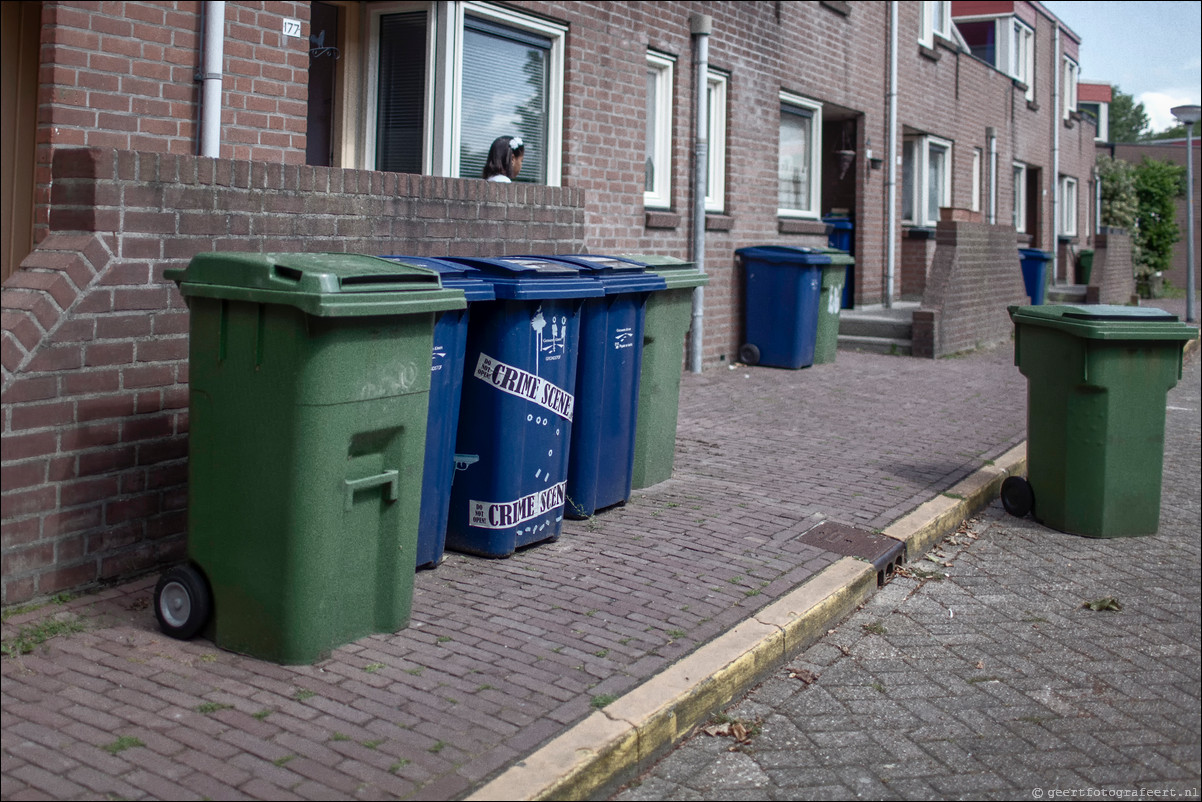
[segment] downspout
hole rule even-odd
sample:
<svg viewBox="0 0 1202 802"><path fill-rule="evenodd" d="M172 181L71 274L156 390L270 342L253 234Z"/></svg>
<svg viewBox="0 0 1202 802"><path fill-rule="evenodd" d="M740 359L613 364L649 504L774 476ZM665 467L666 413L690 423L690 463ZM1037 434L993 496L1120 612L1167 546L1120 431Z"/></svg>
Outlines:
<svg viewBox="0 0 1202 802"><path fill-rule="evenodd" d="M889 77L888 102L888 159L886 225L886 254L884 308L892 308L896 259L897 207L897 129L898 59L897 55L898 41L898 16L897 1L889 2L890 12Z"/></svg>
<svg viewBox="0 0 1202 802"><path fill-rule="evenodd" d="M1059 21L1056 21L1054 38L1054 66L1052 123L1053 127L1052 146L1052 216L1051 271L1052 285L1058 284L1058 249L1060 230L1059 156L1061 121L1063 113L1060 96L1061 90L1062 65Z"/></svg>
<svg viewBox="0 0 1202 802"><path fill-rule="evenodd" d="M696 93L694 182L693 187L692 254L696 269L704 274L705 260L705 199L708 180L708 39L712 31L712 17L701 14L691 14L690 19L690 31L695 40L694 57ZM688 369L693 373L702 373L703 338L704 287L694 288L692 303L692 318L689 342Z"/></svg>
<svg viewBox="0 0 1202 802"><path fill-rule="evenodd" d="M203 83L201 109L201 123L200 156L218 159L220 155L221 137L221 116L224 46L225 1L220 0L203 3L203 20L204 53L202 77Z"/></svg>
<svg viewBox="0 0 1202 802"><path fill-rule="evenodd" d="M998 225L998 130L991 125L983 132L989 142L989 214L988 218L990 226Z"/></svg>

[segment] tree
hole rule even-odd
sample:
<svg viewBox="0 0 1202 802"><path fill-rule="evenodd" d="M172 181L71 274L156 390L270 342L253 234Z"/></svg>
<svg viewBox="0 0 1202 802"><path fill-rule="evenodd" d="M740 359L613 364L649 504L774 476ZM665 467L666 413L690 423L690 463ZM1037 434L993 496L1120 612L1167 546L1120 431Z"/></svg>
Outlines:
<svg viewBox="0 0 1202 802"><path fill-rule="evenodd" d="M1096 161L1098 175L1101 183L1100 199L1101 225L1125 230L1130 234L1132 241L1132 259L1138 272L1141 258L1138 234L1138 224L1139 206L1136 188L1135 169L1129 162L1101 154Z"/></svg>
<svg viewBox="0 0 1202 802"><path fill-rule="evenodd" d="M1112 90L1112 97L1109 107L1109 126L1110 142L1127 143L1139 141L1148 133L1149 119L1142 103L1137 103L1133 96L1125 93L1116 86Z"/></svg>
<svg viewBox="0 0 1202 802"><path fill-rule="evenodd" d="M1149 141L1173 139L1183 139L1187 138L1187 132L1185 124L1178 124L1159 132L1146 134L1145 139ZM1199 137L1200 128L1202 124L1198 123L1194 123L1193 128L1193 137Z"/></svg>
<svg viewBox="0 0 1202 802"><path fill-rule="evenodd" d="M1180 231L1176 221L1176 199L1185 194L1185 168L1168 162L1144 158L1135 171L1135 187L1138 204L1138 237L1141 255L1141 266L1149 273L1164 271L1171 266L1173 245L1180 239Z"/></svg>

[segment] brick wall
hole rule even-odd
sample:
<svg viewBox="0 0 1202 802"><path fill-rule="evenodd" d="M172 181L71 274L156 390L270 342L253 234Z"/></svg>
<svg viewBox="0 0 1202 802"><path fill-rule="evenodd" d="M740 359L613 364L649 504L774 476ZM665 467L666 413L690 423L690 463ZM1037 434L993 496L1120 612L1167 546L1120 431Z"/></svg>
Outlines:
<svg viewBox="0 0 1202 802"><path fill-rule="evenodd" d="M1012 228L978 223L956 222L939 222L936 228L936 249L921 308L914 313L913 355L925 357L937 357L1009 340L1013 327L1007 311L1008 304L1028 304Z"/></svg>
<svg viewBox="0 0 1202 802"><path fill-rule="evenodd" d="M915 228L905 230L905 235L899 250L900 264L898 288L902 298L908 300L920 300L926 287L928 273L935 248L934 230L930 229Z"/></svg>
<svg viewBox="0 0 1202 802"><path fill-rule="evenodd" d="M1095 255L1089 284L1086 289L1086 303L1129 304L1135 295L1134 265L1132 255L1132 241L1130 235L1120 229L1109 228L1106 233L1097 235L1095 239Z"/></svg>
<svg viewBox="0 0 1202 802"><path fill-rule="evenodd" d="M579 190L100 149L66 149L55 152L51 233L4 286L2 544L4 605L130 574L183 555L186 499L187 311L173 283L162 280L163 269L185 266L193 254L210 251L323 251L433 255L576 250L584 245L584 196Z"/></svg>

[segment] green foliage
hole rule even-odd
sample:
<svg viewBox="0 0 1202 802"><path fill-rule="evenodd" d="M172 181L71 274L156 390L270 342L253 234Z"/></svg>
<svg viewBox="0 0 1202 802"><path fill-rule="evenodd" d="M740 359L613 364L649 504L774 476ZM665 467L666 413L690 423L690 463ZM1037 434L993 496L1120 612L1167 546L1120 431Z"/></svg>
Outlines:
<svg viewBox="0 0 1202 802"><path fill-rule="evenodd" d="M1096 163L1099 177L1102 183L1101 192L1101 224L1105 226L1121 228L1133 233L1138 213L1138 202L1135 186L1135 175L1133 166L1128 162L1105 155L1100 155Z"/></svg>
<svg viewBox="0 0 1202 802"><path fill-rule="evenodd" d="M1136 103L1134 97L1122 91L1115 85L1112 89L1112 99L1109 105L1109 138L1111 142L1126 143L1139 141L1148 133L1149 119L1142 103Z"/></svg>
<svg viewBox="0 0 1202 802"><path fill-rule="evenodd" d="M1140 248L1139 268L1146 274L1167 270L1171 267L1173 246L1180 238L1180 231L1177 225L1175 199L1185 194L1185 168L1167 162L1145 159L1135 169L1135 186L1138 203L1138 237Z"/></svg>

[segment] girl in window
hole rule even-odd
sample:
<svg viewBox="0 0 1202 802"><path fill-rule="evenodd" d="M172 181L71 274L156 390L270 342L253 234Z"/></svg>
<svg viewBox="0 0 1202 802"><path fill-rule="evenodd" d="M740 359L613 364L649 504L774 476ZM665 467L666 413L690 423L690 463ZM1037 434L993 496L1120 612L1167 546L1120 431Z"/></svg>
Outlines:
<svg viewBox="0 0 1202 802"><path fill-rule="evenodd" d="M521 137L501 136L494 141L490 149L486 163L483 169L483 178L492 182L510 183L520 173L524 152L524 145Z"/></svg>

